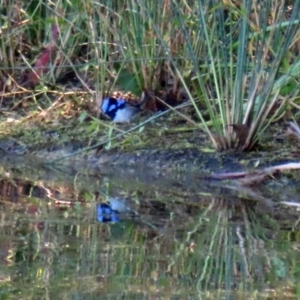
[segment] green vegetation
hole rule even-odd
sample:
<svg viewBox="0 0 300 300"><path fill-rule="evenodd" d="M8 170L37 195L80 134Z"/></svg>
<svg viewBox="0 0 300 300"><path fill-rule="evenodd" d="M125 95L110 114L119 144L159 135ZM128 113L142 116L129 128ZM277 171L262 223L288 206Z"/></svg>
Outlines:
<svg viewBox="0 0 300 300"><path fill-rule="evenodd" d="M158 124L143 140L151 140L150 144L155 144L155 133L160 137L168 132L167 128L180 132L202 131L208 136L214 148L221 151L227 149L250 150L260 143L261 137L270 126L287 115L299 117L299 86L300 63L298 59L300 0L293 1L291 5L286 1L277 0L257 1L252 0L234 1L186 1L182 0L172 1L165 0L151 1L142 0L110 1L61 1L52 2L41 0L18 2L9 0L1 2L0 17L0 72L1 108L6 117L13 112L27 118L12 128L2 128L0 132L17 137L24 136L24 128L29 131L38 124L64 133L68 126L75 131L67 134L95 145L95 140L105 142L115 136L115 127L92 117L96 115L95 111L104 95L120 92L132 101L144 90L150 90L154 96L149 108L154 112L163 107L171 109L175 115L170 126L160 125L170 121L166 114L156 115L149 120ZM42 143L35 135L25 143ZM176 107L184 101L185 108ZM136 137L136 132L131 131L130 136ZM30 118L31 124L25 123ZM180 135L176 140L180 143ZM71 81L76 77L76 83Z"/></svg>
<svg viewBox="0 0 300 300"><path fill-rule="evenodd" d="M1 256L0 287L1 299L55 299L59 294L68 298L109 298L140 299L149 296L153 298L202 298L212 299L233 297L242 299L271 297L281 299L300 294L298 211L293 207L282 209L278 202L297 199L299 186L298 173L288 174L278 182L262 182L259 172L247 181L222 183L203 179L202 173L253 168L269 165L298 154L290 149L271 152L265 136L266 132L277 133L284 120L299 119L299 29L300 1L262 0L121 0L88 0L26 1L0 0L0 148L1 168L0 252ZM3 151L31 153L40 149L61 150L60 155L79 153L83 148L96 147L101 151L107 149L119 149L111 153L125 157L126 163L119 169L104 165L85 171L80 161L54 172L53 166L36 167L29 157L21 157L13 164L2 155ZM99 119L97 109L104 95L117 93L134 102L144 89L154 95L144 113L132 124L115 125ZM96 221L97 205L114 197L123 197L137 214L127 216L122 223L106 224ZM265 148L259 153L209 154L201 152L230 150L249 151L262 144ZM299 139L299 129L294 123L289 130L289 135ZM140 162L141 172L132 172L131 165ZM147 156L131 150L150 149ZM46 159L58 159L50 150ZM123 150L135 155L129 156L118 150ZM265 154L270 151L271 159Z"/></svg>

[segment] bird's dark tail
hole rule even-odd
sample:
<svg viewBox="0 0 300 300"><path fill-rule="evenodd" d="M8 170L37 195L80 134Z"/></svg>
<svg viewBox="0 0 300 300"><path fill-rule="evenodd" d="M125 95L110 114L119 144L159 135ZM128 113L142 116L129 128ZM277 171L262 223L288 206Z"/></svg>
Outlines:
<svg viewBox="0 0 300 300"><path fill-rule="evenodd" d="M145 103L153 98L153 95L149 92L146 90L145 89L142 93L140 100L140 102L138 104L139 107L142 107Z"/></svg>

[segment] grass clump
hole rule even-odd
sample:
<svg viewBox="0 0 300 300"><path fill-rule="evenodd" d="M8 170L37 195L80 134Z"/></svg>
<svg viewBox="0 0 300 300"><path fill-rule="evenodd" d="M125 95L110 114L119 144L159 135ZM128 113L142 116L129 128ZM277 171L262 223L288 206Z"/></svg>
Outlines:
<svg viewBox="0 0 300 300"><path fill-rule="evenodd" d="M279 119L288 102L297 90L299 75L299 63L295 49L295 44L299 43L299 0L293 3L292 9L283 1L256 1L246 0L236 3L230 2L210 1L205 5L200 1L195 1L193 26L186 23L186 17L181 8L176 2L172 2L174 13L184 37L185 51L193 66L193 75L188 82L183 76L184 72L178 64L173 60L177 73L186 89L198 115L215 148L221 150L235 148L243 150L253 149L257 144L261 136L274 120ZM205 110L199 110L195 99L199 99ZM208 111L208 121L205 115Z"/></svg>

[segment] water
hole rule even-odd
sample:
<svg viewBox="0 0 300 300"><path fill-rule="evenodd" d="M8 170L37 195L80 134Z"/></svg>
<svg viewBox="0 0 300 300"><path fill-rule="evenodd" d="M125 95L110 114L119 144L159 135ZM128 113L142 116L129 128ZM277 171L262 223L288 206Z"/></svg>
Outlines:
<svg viewBox="0 0 300 300"><path fill-rule="evenodd" d="M299 298L300 250L297 211L274 203L279 201L265 191L229 187L229 183L200 182L191 175L181 175L151 174L144 171L122 170L84 170L76 171L69 168L51 169L40 166L28 165L21 161L1 166L0 231L0 299L295 299Z"/></svg>

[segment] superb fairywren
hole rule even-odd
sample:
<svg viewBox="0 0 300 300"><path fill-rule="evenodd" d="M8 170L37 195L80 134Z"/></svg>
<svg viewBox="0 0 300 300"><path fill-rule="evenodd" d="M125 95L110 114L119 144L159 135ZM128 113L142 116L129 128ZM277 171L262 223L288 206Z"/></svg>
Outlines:
<svg viewBox="0 0 300 300"><path fill-rule="evenodd" d="M134 105L134 104L129 103L124 99L120 98L108 97L104 98L101 105L101 109L104 114L108 116L116 123L129 123L136 114L140 111L142 106L150 97L145 95L143 92L142 100L138 103Z"/></svg>
<svg viewBox="0 0 300 300"><path fill-rule="evenodd" d="M124 216L123 217L127 215L131 212L134 212L125 204L123 199L115 198L109 198L109 202L105 203L101 203L97 204L97 209L96 207L97 213L97 220L102 223L104 223L111 222L116 223L120 221L120 216Z"/></svg>

